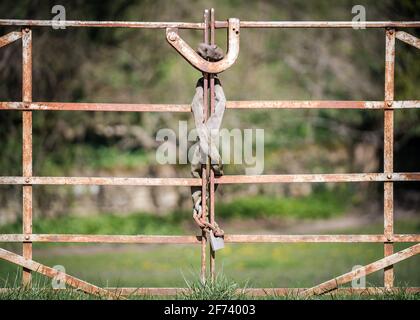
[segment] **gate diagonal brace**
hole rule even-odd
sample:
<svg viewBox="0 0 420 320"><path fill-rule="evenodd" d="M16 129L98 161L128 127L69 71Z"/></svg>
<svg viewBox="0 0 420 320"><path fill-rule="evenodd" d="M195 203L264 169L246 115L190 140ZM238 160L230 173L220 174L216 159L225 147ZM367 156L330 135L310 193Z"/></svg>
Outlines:
<svg viewBox="0 0 420 320"><path fill-rule="evenodd" d="M39 263L30 259L27 259L19 255L1 248L0 249L0 258L7 261L23 267L30 270L41 274L50 278L54 278L59 279L63 281L67 284L86 293L91 294L110 299L123 299L119 295L115 293L105 289L99 287L62 272Z"/></svg>
<svg viewBox="0 0 420 320"><path fill-rule="evenodd" d="M320 295L336 289L337 289L339 285L342 285L351 281L380 270L409 258L416 255L420 253L420 243L419 243L406 249L400 251L381 259L352 271L330 280L308 289L302 292L301 295L305 297L313 295Z"/></svg>
<svg viewBox="0 0 420 320"><path fill-rule="evenodd" d="M22 33L17 31L14 31L0 37L0 48L10 44L17 40L18 40L22 37Z"/></svg>
<svg viewBox="0 0 420 320"><path fill-rule="evenodd" d="M420 39L410 34L403 31L397 31L396 34L396 38L408 44L417 48L418 49L420 49Z"/></svg>
<svg viewBox="0 0 420 320"><path fill-rule="evenodd" d="M204 59L198 54L179 36L177 28L166 28L166 39L181 55L184 59L197 69L205 73L209 73L213 74L220 73L226 70L234 64L239 54L240 24L239 18L230 18L228 21L228 50L225 56L222 60L215 62L211 62Z"/></svg>

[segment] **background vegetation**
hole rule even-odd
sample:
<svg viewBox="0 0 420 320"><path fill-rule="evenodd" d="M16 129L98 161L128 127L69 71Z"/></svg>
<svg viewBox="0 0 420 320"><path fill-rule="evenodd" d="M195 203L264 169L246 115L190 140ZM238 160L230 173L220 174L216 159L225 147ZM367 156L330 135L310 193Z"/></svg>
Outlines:
<svg viewBox="0 0 420 320"><path fill-rule="evenodd" d="M196 79L201 75L181 59L165 41L161 30L74 28L59 30L37 27L34 31L34 101L189 103ZM290 99L383 100L384 67L384 30L320 29L257 30L247 29L241 33L241 54L235 66L220 76L229 100ZM177 119L191 120L191 116L160 113L34 112L34 174L39 175L90 175L189 176L189 166L160 166L155 162L156 132L165 127L177 129ZM223 125L227 128L265 128L265 173L344 172L376 172L382 170L383 114L377 111L319 110L231 111L226 113ZM203 8L215 6L217 18L222 20L232 16L247 20L351 20L354 1L258 1L252 2L226 1L150 1L125 0L121 1L64 1L67 19L86 20L200 21ZM416 171L419 130L417 109L396 112L395 138L396 171ZM0 153L0 175L21 175L21 117L19 113L2 111L0 117L0 133L2 145ZM396 99L416 99L418 78L420 73L419 56L415 49L397 41ZM41 187L35 194L35 204L41 216L55 216L73 211L80 214L80 192L65 187L55 188ZM3 101L19 101L21 97L21 67L20 46L18 42L3 49L0 61L0 96ZM415 20L419 18L418 1L356 1L365 6L368 20ZM1 16L7 18L52 19L51 9L56 1L19 1L0 3ZM235 195L305 196L315 191L311 186L282 185L278 186L251 186L228 190ZM189 207L188 190L182 191L170 208L159 202L158 189L149 187L145 206L140 207L123 200L125 212L140 210L159 212ZM114 203L101 205L97 199L109 199L113 191L105 187L98 190L82 190L92 204L89 212L114 211ZM1 201L4 212L3 222L14 221L19 215L19 206L7 201L20 190L13 187L2 187ZM419 190L417 184L406 184L396 190L401 202L413 207L419 204L411 190ZM364 198L374 196L379 202L380 185L352 186L347 190ZM181 31L191 46L201 41L202 34L195 31ZM225 48L225 30L218 30L216 43ZM227 166L227 173L243 173L244 166ZM67 206L53 205L57 198ZM3 33L14 28L2 28ZM179 189L167 191L179 194ZM416 36L417 30L408 30Z"/></svg>
<svg viewBox="0 0 420 320"><path fill-rule="evenodd" d="M62 30L36 27L33 31L33 101L151 103L190 103L200 73L193 69L166 43L163 30L88 28L69 28ZM316 29L258 30L248 29L241 32L241 51L237 64L220 76L228 100L384 100L384 30ZM34 175L186 177L190 175L188 165L162 166L155 161L156 132L163 127L177 129L178 120L188 120L192 129L192 116L163 113L33 112ZM381 172L383 160L383 113L379 111L344 110L287 110L251 111L227 110L223 124L225 128L265 128L265 173ZM228 232L289 232L291 226L302 225L298 232L382 232L382 184L307 184L220 186L217 192L217 215ZM0 2L0 18L33 19L52 19L51 9L54 4L65 5L67 20L201 21L203 8L215 7L218 21L234 16L244 20L352 20L351 8L357 4L365 6L368 20L420 20L420 3L416 1L364 1L360 0L314 1L161 0L45 1L16 0ZM34 191L34 233L179 234L198 232L191 219L188 188L62 187L35 186ZM350 266L373 260L382 255L382 246L306 245L231 246L220 253L220 267L241 284L252 278L257 286L307 286L348 270ZM184 247L106 247L84 255L72 247L68 254L58 254L58 245L35 245L36 258L50 265L63 264L73 273L96 283L110 282L114 285L181 285L180 271L198 267L198 250ZM420 113L416 110L395 111L395 171L419 171ZM0 175L21 175L21 113L12 111L0 111ZM416 49L397 41L395 98L401 100L418 100L418 81L420 77L420 56ZM0 51L0 101L21 101L21 46L19 41ZM419 232L420 184L411 183L395 185L397 232ZM21 187L0 186L0 233L19 233L21 229ZM397 276L401 281L419 285L417 259L403 264ZM201 32L184 30L181 34L193 47L203 39ZM0 278L14 277L15 268L0 261ZM243 174L244 166L226 166L226 173ZM225 48L225 30L217 30L217 44ZM351 229L347 216L361 220ZM16 28L1 27L1 35ZM375 275L371 282L379 284L380 275ZM406 30L417 37L419 30ZM314 229L319 220L324 229Z"/></svg>

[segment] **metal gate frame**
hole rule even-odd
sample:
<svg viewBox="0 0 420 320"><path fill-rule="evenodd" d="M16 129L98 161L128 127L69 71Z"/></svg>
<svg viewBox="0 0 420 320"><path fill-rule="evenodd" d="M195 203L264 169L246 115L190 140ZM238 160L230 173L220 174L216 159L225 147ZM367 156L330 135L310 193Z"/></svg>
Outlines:
<svg viewBox="0 0 420 320"><path fill-rule="evenodd" d="M281 295L295 292L305 294L318 294L337 289L338 292L377 293L383 290L395 290L393 264L420 253L420 234L394 234L393 182L420 181L420 172L400 173L393 169L394 110L420 107L420 100L394 101L395 38L420 49L420 39L398 29L420 27L420 21L406 22L376 21L362 23L365 28L385 28L385 92L383 101L284 101L227 101L227 109L353 109L384 110L384 171L380 173L244 175L227 175L216 179L212 170L203 166L202 179L192 178L48 177L34 176L32 168L32 112L48 110L142 112L191 112L190 104L144 104L37 102L32 101L32 27L53 27L53 20L0 20L0 26L18 26L22 29L0 37L0 48L22 38L22 102L0 102L0 110L14 110L22 112L23 137L22 150L23 176L0 176L0 184L22 185L23 191L22 208L23 234L0 234L0 242L23 243L23 256L0 249L0 257L23 267L23 286L31 286L31 271L36 271L50 277L63 275L67 283L86 292L111 296L115 291L122 295L131 294L172 295L185 288L109 288L105 290L40 264L32 260L32 243L39 242L169 244L196 244L201 246L201 277L204 282L207 275L207 241L205 232L198 236L188 235L176 236L154 235L99 235L77 234L32 234L32 185L110 185L147 186L202 186L203 204L206 198L206 186L209 181L209 195L208 208L204 207L211 223L215 217L215 184L299 183L304 182L316 183L337 182L384 182L384 234L328 235L249 235L227 234L223 237L226 243L384 243L384 258L361 268L309 289L299 288L265 288L245 289L248 294L259 295L272 294ZM88 21L70 21L60 22L67 27L114 27L160 29L176 28L183 29L195 29L203 31L205 43L215 44L215 28L228 29L228 21L215 21L214 9L204 11L204 21L200 23L168 22ZM240 21L240 28L354 28L356 23L343 21ZM337 287L362 275L384 269L384 287L360 289L342 288ZM206 116L214 111L215 102L214 85L214 74L204 73L204 111ZM394 253L395 242L418 243L407 249ZM209 267L211 278L215 276L215 252L210 249ZM412 292L420 292L420 288L403 288Z"/></svg>

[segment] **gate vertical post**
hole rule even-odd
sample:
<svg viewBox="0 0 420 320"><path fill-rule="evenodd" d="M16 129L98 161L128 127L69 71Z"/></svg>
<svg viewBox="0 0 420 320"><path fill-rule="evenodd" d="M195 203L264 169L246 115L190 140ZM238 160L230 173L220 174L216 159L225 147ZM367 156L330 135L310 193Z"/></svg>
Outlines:
<svg viewBox="0 0 420 320"><path fill-rule="evenodd" d="M212 225L215 220L215 178L214 171L212 167L210 167L210 172L209 205L209 221ZM210 114L215 113L215 83L214 74L210 74ZM215 12L214 8L211 8L210 15L210 44L215 45ZM211 281L214 281L215 277L215 252L210 245L210 271Z"/></svg>
<svg viewBox="0 0 420 320"><path fill-rule="evenodd" d="M32 167L32 111L26 110L22 111L22 134L23 138L22 143L22 172L26 185L23 186L22 207L22 223L24 238L23 249L23 258L32 259L32 242L29 242L32 231L32 185L29 185L33 172ZM25 107L28 107L32 101L32 32L30 28L22 28L22 99ZM22 280L23 287L31 287L31 271L23 267Z"/></svg>
<svg viewBox="0 0 420 320"><path fill-rule="evenodd" d="M206 223L207 217L207 172L206 168L207 164L202 164L202 197L201 201L202 207L202 221ZM207 244L206 231L202 230L201 251L201 280L204 284L206 280L206 256ZM203 105L204 121L207 121L208 115L208 74L203 73L204 80L203 87ZM204 11L204 30L203 39L204 43L209 43L209 12L206 8Z"/></svg>
<svg viewBox="0 0 420 320"><path fill-rule="evenodd" d="M395 29L386 29L385 33L386 37L385 62L385 90L384 123L384 172L387 176L387 179L392 180L393 170L393 155L394 133L394 112L392 108L394 97L394 78L395 56ZM384 235L388 241L392 239L394 231L394 198L393 181L386 181L384 184ZM384 284L385 288L392 288L394 284L394 270L392 265L384 269ZM389 242L384 244L384 253L385 257L393 254L394 244Z"/></svg>

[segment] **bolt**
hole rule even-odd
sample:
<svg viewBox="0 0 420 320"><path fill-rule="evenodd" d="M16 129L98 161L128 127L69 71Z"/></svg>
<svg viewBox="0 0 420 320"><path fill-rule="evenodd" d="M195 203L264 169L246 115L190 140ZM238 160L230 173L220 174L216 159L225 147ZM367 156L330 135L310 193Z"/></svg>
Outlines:
<svg viewBox="0 0 420 320"><path fill-rule="evenodd" d="M175 32L171 32L170 34L169 32L169 40L171 41L175 41L176 39L176 33Z"/></svg>
<svg viewBox="0 0 420 320"><path fill-rule="evenodd" d="M29 240L30 239L29 235L25 235L25 240Z"/></svg>
<svg viewBox="0 0 420 320"><path fill-rule="evenodd" d="M30 30L28 27L25 27L24 30L24 32L28 33Z"/></svg>
<svg viewBox="0 0 420 320"><path fill-rule="evenodd" d="M387 101L386 103L387 107L392 107L393 102L391 101Z"/></svg>
<svg viewBox="0 0 420 320"><path fill-rule="evenodd" d="M29 107L30 109L30 103L26 102L24 102L24 108L28 109Z"/></svg>
<svg viewBox="0 0 420 320"><path fill-rule="evenodd" d="M388 174L387 177L387 179L392 179L392 174Z"/></svg>
<svg viewBox="0 0 420 320"><path fill-rule="evenodd" d="M26 178L25 181L25 183L30 183L30 178Z"/></svg>
<svg viewBox="0 0 420 320"><path fill-rule="evenodd" d="M392 34L394 33L394 29L389 29L389 33Z"/></svg>

